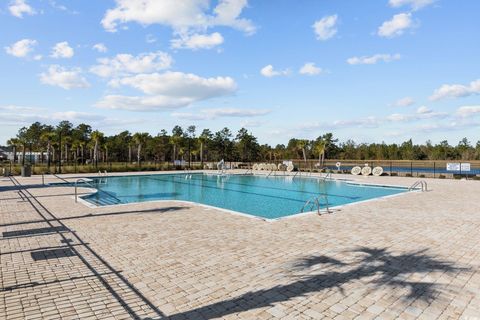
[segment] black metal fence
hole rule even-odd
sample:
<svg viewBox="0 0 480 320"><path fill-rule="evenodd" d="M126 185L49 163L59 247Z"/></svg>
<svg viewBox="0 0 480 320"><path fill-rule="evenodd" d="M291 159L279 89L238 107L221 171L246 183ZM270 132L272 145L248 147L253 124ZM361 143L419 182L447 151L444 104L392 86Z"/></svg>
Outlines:
<svg viewBox="0 0 480 320"><path fill-rule="evenodd" d="M327 160L320 164L318 160L292 160L295 167L302 171L329 171L341 173L349 173L353 167L358 166L363 167L367 165L373 168L379 166L383 168L384 175L395 176L421 177L430 178L443 178L480 177L480 161L404 161L376 160Z"/></svg>
<svg viewBox="0 0 480 320"><path fill-rule="evenodd" d="M329 171L336 173L349 173L354 166L364 167L366 165L373 167L379 166L383 168L384 175L393 176L426 177L424 178L460 178L464 177L480 179L480 161L400 161L378 160L327 160L320 164L318 160L311 160L296 159L292 161L295 167L295 170L312 172ZM32 174L55 173L93 173L106 170L110 172L147 171L179 170L192 169L217 169L217 162L191 162L185 161L180 163L164 162L144 162L140 163L116 162L99 162L98 165L89 164L85 165L75 164L64 164L52 163L50 167L43 163L32 164ZM21 165L7 161L0 164L0 174L5 173L20 174L21 170ZM247 169L251 169L254 163L242 162L230 162L226 161L225 163L228 168ZM268 163L280 164L284 160L268 161ZM449 169L456 168L459 170L447 170L447 164L452 164Z"/></svg>

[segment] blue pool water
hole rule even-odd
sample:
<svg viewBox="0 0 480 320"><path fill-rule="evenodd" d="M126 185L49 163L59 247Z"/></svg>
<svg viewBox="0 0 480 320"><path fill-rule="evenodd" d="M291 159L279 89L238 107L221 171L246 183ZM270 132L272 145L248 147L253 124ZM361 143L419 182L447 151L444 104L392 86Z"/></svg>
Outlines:
<svg viewBox="0 0 480 320"><path fill-rule="evenodd" d="M398 187L372 186L352 184L342 181L329 180L325 181L315 178L269 177L262 176L240 175L221 176L202 174L193 174L189 177L184 174L152 175L110 177L102 182L100 178L92 178L99 189L97 193L84 197L86 201L99 205L139 202L155 200L181 200L190 201L244 213L264 218L272 219L300 213L306 201L314 196L321 194L327 195L329 207L341 205L401 193L408 190ZM320 205L325 206L324 200L320 198Z"/></svg>

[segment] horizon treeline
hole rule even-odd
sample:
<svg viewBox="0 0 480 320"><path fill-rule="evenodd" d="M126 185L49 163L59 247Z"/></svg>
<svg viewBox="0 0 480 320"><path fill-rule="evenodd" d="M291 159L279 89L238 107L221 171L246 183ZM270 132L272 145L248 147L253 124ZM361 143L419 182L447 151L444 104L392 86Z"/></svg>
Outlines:
<svg viewBox="0 0 480 320"><path fill-rule="evenodd" d="M75 126L70 121L62 121L56 126L48 125L36 122L27 127L22 127L15 136L7 141L7 146L15 153L22 152L22 165L25 161L25 154L29 152L42 152L41 161L50 164L58 161L81 164L104 162L134 162L151 161L162 162L179 160L200 162L225 160L250 162L255 161L274 161L286 159L317 159L321 162L325 159L354 160L480 160L480 140L474 145L465 137L455 145L450 145L447 140L434 144L427 140L424 144L413 144L411 139L399 144L395 143L356 143L351 140L340 142L330 133L321 134L314 140L292 138L284 144L273 146L258 143L258 139L246 129L242 128L236 133L227 128L214 132L206 128L199 133L194 125L183 128L176 124L170 132L163 129L153 136L148 133L123 131L117 134L108 136L98 130L93 130L92 126L83 123Z"/></svg>

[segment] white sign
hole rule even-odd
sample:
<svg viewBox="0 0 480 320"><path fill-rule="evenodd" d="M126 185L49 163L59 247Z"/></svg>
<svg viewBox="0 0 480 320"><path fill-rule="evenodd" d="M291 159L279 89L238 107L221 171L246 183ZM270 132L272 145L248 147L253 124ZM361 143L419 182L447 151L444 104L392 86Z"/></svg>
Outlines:
<svg viewBox="0 0 480 320"><path fill-rule="evenodd" d="M471 170L471 164L469 163L461 163L461 170L462 172L466 172Z"/></svg>
<svg viewBox="0 0 480 320"><path fill-rule="evenodd" d="M460 171L461 167L461 164L459 163L447 163L446 166L446 170L449 171Z"/></svg>

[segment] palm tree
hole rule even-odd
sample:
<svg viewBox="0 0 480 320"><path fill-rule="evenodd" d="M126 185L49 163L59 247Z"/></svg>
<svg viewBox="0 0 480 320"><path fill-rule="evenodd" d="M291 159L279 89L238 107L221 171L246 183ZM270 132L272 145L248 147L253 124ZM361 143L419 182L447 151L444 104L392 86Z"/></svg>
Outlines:
<svg viewBox="0 0 480 320"><path fill-rule="evenodd" d="M45 143L46 145L47 159L47 171L50 172L51 160L52 146L52 142L56 136L54 132L50 131L44 131L41 135L40 139L44 145Z"/></svg>
<svg viewBox="0 0 480 320"><path fill-rule="evenodd" d="M141 157L142 146L144 146L150 136L148 133L135 133L133 136L133 140L137 146L137 164L140 165Z"/></svg>
<svg viewBox="0 0 480 320"><path fill-rule="evenodd" d="M204 147L213 137L213 135L209 129L204 129L198 139L199 139L200 143L200 156L201 166L203 169L204 153Z"/></svg>
<svg viewBox="0 0 480 320"><path fill-rule="evenodd" d="M94 130L91 135L91 139L93 140L94 144L93 160L95 164L96 168L98 165L98 158L99 146L104 136L105 135L101 132L97 130Z"/></svg>
<svg viewBox="0 0 480 320"><path fill-rule="evenodd" d="M320 141L317 141L314 148L315 148L315 152L317 153L319 157L319 161L320 167L323 167L324 162L325 158L326 141L322 140L318 140Z"/></svg>
<svg viewBox="0 0 480 320"><path fill-rule="evenodd" d="M183 133L183 129L179 126L177 124L172 130L172 135L170 139L170 142L173 146L173 159L175 163L176 158L177 154L176 156L177 147L180 143L182 140Z"/></svg>
<svg viewBox="0 0 480 320"><path fill-rule="evenodd" d="M72 143L73 140L71 136L65 136L63 140L65 151L64 149L65 155L64 159L66 164L67 166L69 162L69 147Z"/></svg>
<svg viewBox="0 0 480 320"><path fill-rule="evenodd" d="M298 140L297 144L297 148L302 151L303 156L305 164L307 162L306 153L306 147L308 143L308 141L306 140Z"/></svg>

